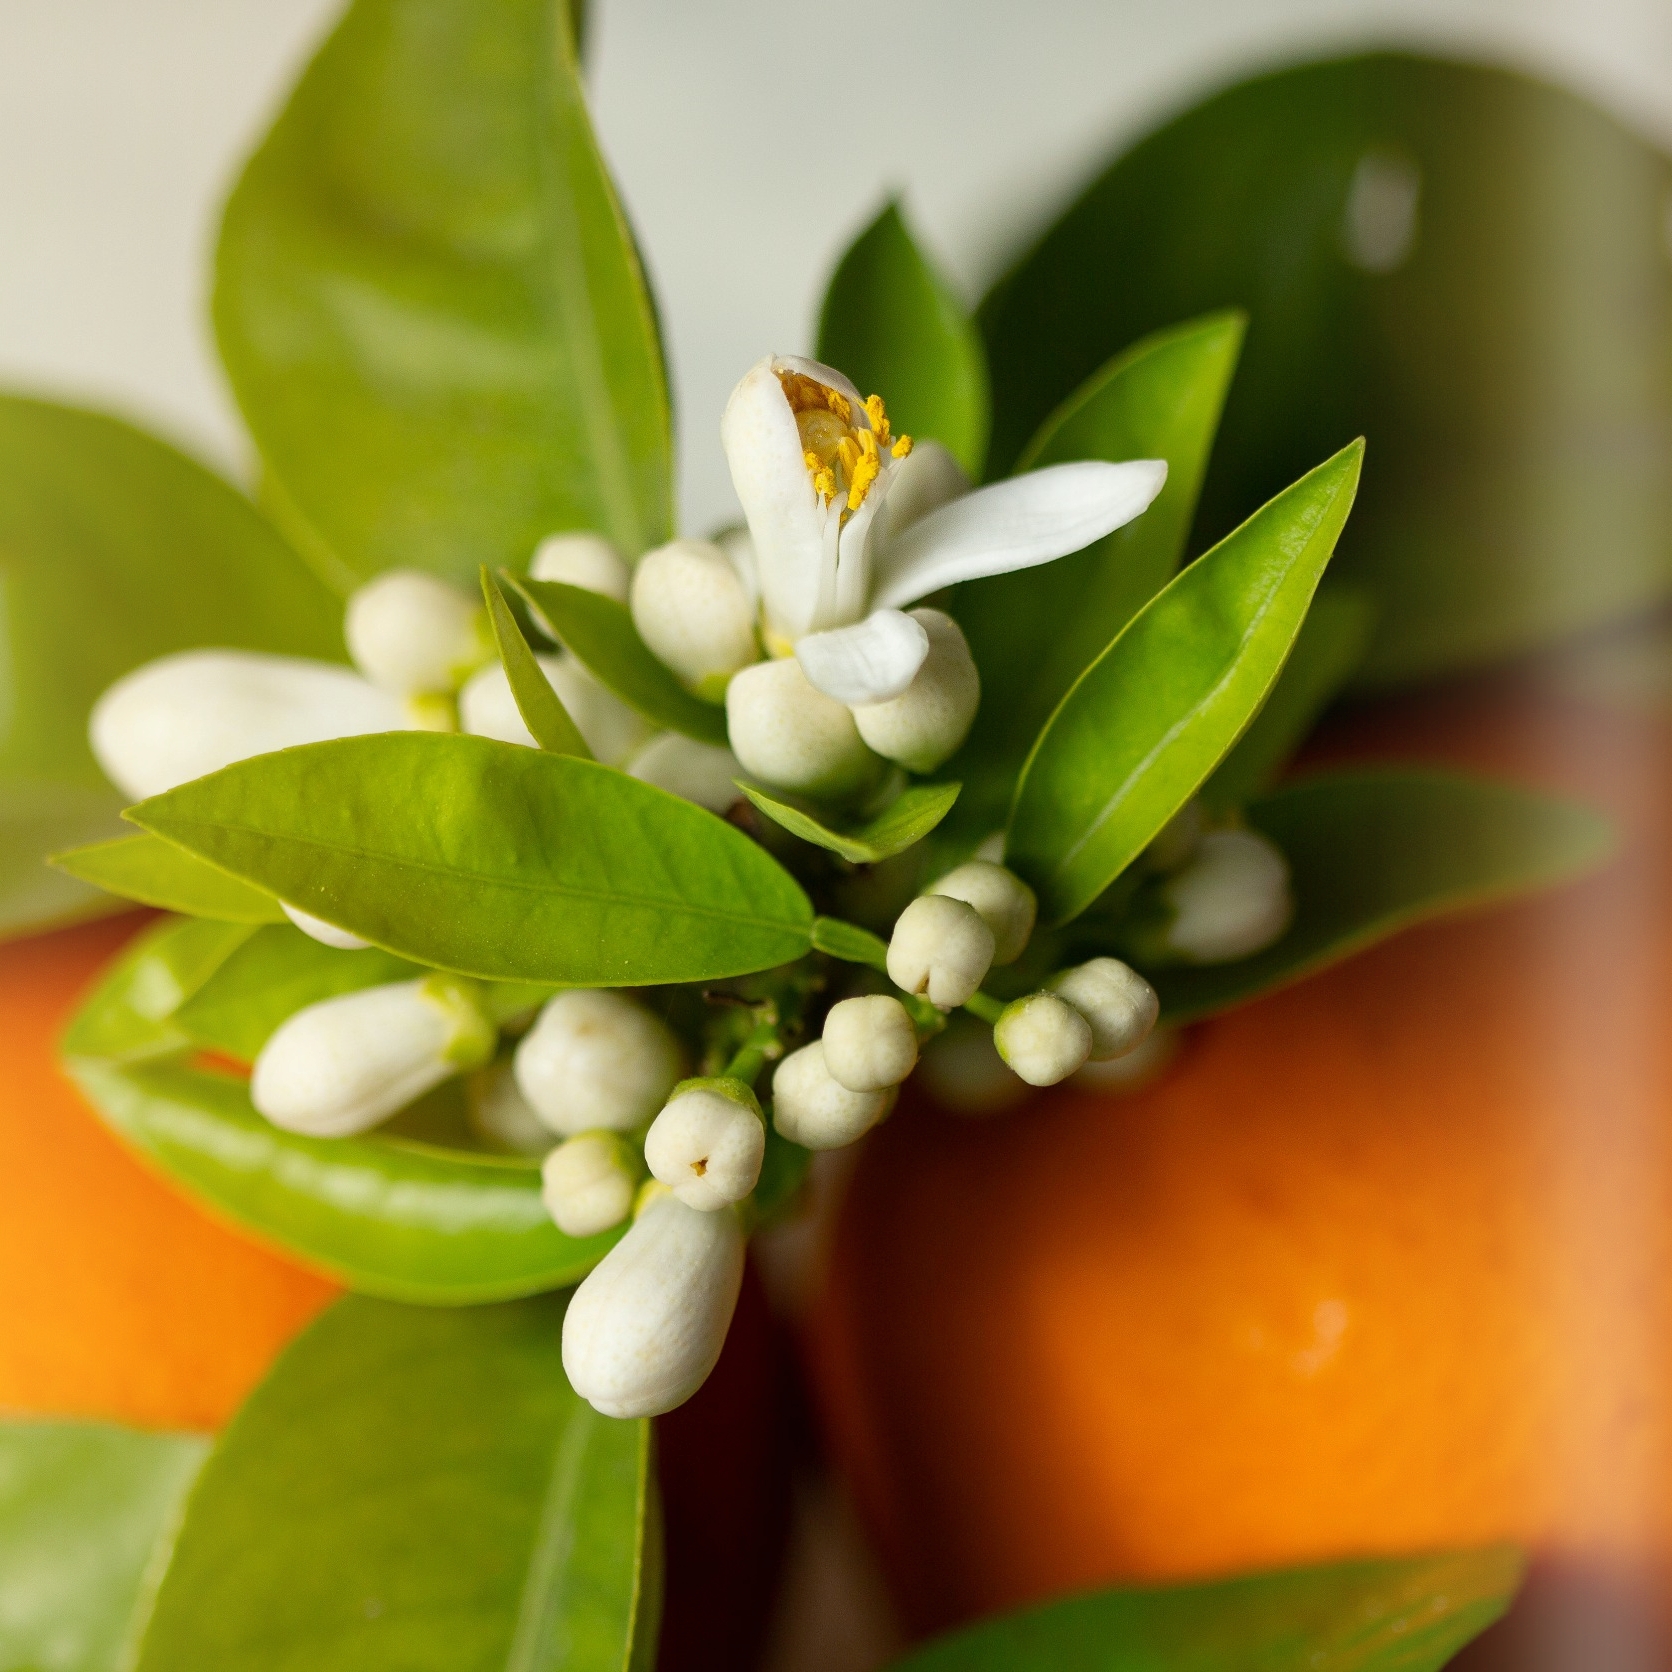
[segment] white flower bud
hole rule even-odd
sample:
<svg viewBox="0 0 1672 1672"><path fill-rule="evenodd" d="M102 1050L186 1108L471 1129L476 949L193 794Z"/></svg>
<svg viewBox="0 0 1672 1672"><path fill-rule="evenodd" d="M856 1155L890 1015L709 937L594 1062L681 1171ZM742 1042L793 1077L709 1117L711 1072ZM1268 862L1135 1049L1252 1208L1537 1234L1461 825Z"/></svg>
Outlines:
<svg viewBox="0 0 1672 1672"><path fill-rule="evenodd" d="M837 1149L852 1143L883 1119L893 1105L894 1090L855 1092L844 1086L828 1071L823 1040L812 1042L781 1060L772 1081L773 1120L778 1133L791 1141L811 1150Z"/></svg>
<svg viewBox="0 0 1672 1672"><path fill-rule="evenodd" d="M718 699L734 672L760 659L754 605L731 560L720 546L711 541L680 539L643 554L633 572L630 598L632 617L640 636L655 655L697 694Z"/></svg>
<svg viewBox="0 0 1672 1672"><path fill-rule="evenodd" d="M651 1199L629 1230L578 1287L565 1314L562 1339L563 1366L573 1389L603 1414L624 1419L662 1414L680 1405L700 1387L718 1361L743 1278L744 1236L733 1209L708 1213L693 1209L669 1193Z"/></svg>
<svg viewBox="0 0 1672 1672"><path fill-rule="evenodd" d="M681 1076L679 1041L663 1021L638 1003L617 991L577 989L560 993L548 1001L515 1053L516 1083L542 1121L556 1134L571 1135L592 1129L624 1131L650 1120Z"/></svg>
<svg viewBox="0 0 1672 1672"><path fill-rule="evenodd" d="M1204 835L1194 856L1162 886L1162 896L1176 914L1164 937L1167 949L1197 963L1219 963L1246 957L1277 940L1287 929L1293 910L1287 861L1273 843L1249 830L1217 830Z"/></svg>
<svg viewBox="0 0 1672 1672"><path fill-rule="evenodd" d="M848 708L812 687L794 656L755 664L736 673L725 692L730 746L747 773L767 784L820 799L847 800L874 782L881 765L864 743Z"/></svg>
<svg viewBox="0 0 1672 1672"><path fill-rule="evenodd" d="M665 732L654 738L632 758L626 769L630 775L720 814L743 797L734 780L743 776L743 768L729 749L706 744L674 732Z"/></svg>
<svg viewBox="0 0 1672 1672"><path fill-rule="evenodd" d="M979 674L962 631L951 617L928 607L906 612L923 626L929 637L929 653L906 690L889 701L858 706L852 710L861 737L875 752L915 772L925 773L939 766L959 748L972 725L980 700Z"/></svg>
<svg viewBox="0 0 1672 1672"><path fill-rule="evenodd" d="M1087 1021L1092 1031L1091 1061L1102 1062L1121 1057L1139 1046L1149 1035L1159 1016L1159 997L1149 982L1124 962L1111 957L1099 957L1054 976L1047 988L1069 1002Z"/></svg>
<svg viewBox="0 0 1672 1672"><path fill-rule="evenodd" d="M1075 1007L1053 993L1039 992L1017 1000L1006 1007L993 1029L994 1044L1005 1063L1022 1079L1033 1086L1052 1086L1072 1074L1088 1060L1093 1038L1091 1026Z"/></svg>
<svg viewBox="0 0 1672 1672"><path fill-rule="evenodd" d="M464 984L450 977L430 977L356 991L312 1004L288 1018L271 1037L256 1059L249 1092L256 1109L279 1128L316 1137L346 1137L377 1124L460 1070L479 1065L491 1057L497 1036Z"/></svg>
<svg viewBox="0 0 1672 1672"><path fill-rule="evenodd" d="M471 1076L467 1083L467 1121L474 1135L494 1148L520 1155L542 1157L554 1147L555 1136L540 1120L518 1088L509 1060L492 1063Z"/></svg>
<svg viewBox="0 0 1672 1672"><path fill-rule="evenodd" d="M579 1238L594 1236L622 1222L631 1210L637 1187L636 1173L621 1137L609 1132L586 1132L567 1139L549 1152L542 1166L542 1199L556 1226L567 1236Z"/></svg>
<svg viewBox="0 0 1672 1672"><path fill-rule="evenodd" d="M540 543L530 564L529 573L532 579L571 585L607 596L624 605L628 602L631 574L628 564L609 541L594 533L572 532L551 535Z"/></svg>
<svg viewBox="0 0 1672 1672"><path fill-rule="evenodd" d="M91 713L89 734L92 751L108 777L128 795L141 800L246 758L305 743L406 728L409 722L401 703L348 668L313 660L233 650L195 650L159 658L122 677L101 695Z"/></svg>
<svg viewBox="0 0 1672 1672"><path fill-rule="evenodd" d="M993 933L979 913L969 903L940 894L929 894L912 901L897 919L887 952L887 973L895 985L908 992L926 997L938 1008L949 1011L963 1004L979 989L992 963L995 944Z"/></svg>
<svg viewBox="0 0 1672 1672"><path fill-rule="evenodd" d="M393 569L360 586L348 600L344 624L345 637L354 662L369 681L396 696L404 698L454 691L491 652L491 640L485 635L482 606L456 588L425 572Z"/></svg>
<svg viewBox="0 0 1672 1672"><path fill-rule="evenodd" d="M823 1032L824 1062L830 1074L848 1090L859 1093L882 1091L906 1080L915 1066L918 1054L916 1029L904 1005L889 995L865 995L844 1000L833 1006L826 1017Z"/></svg>
<svg viewBox="0 0 1672 1672"><path fill-rule="evenodd" d="M279 901L281 909L292 924L310 938L321 944L335 949L349 951L365 949L370 943L350 931L342 929L295 907L284 901Z"/></svg>
<svg viewBox="0 0 1672 1672"><path fill-rule="evenodd" d="M994 965L1009 965L1022 954L1032 934L1037 914L1037 899L1034 891L1017 876L1000 865L980 858L965 863L935 882L928 892L963 900L976 909L993 933L995 944Z"/></svg>
<svg viewBox="0 0 1672 1672"><path fill-rule="evenodd" d="M596 681L579 662L565 654L542 654L535 658L596 759L608 765L617 765L641 746L651 732L650 724ZM459 697L461 728L468 733L532 747L535 742L521 716L503 666L497 662L483 668L468 681Z"/></svg>
<svg viewBox="0 0 1672 1672"><path fill-rule="evenodd" d="M710 1079L690 1081L678 1087L652 1124L644 1142L644 1155L653 1177L669 1187L682 1202L701 1211L714 1211L743 1200L758 1182L765 1144L764 1122L753 1094L740 1080Z"/></svg>

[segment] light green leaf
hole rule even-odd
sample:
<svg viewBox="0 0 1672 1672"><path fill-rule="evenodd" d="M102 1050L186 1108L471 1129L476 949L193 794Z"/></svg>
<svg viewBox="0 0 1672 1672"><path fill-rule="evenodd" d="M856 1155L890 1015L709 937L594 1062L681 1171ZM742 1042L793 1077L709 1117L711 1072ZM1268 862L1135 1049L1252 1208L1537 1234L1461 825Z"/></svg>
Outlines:
<svg viewBox="0 0 1672 1672"><path fill-rule="evenodd" d="M947 447L969 476L978 479L985 458L990 414L985 352L978 331L955 295L918 248L895 202L890 202L847 249L829 282L820 313L817 358L843 372L866 394L879 393L885 400L894 432L935 439Z"/></svg>
<svg viewBox="0 0 1672 1672"><path fill-rule="evenodd" d="M1436 772L1374 771L1316 777L1281 789L1247 807L1248 821L1280 846L1291 866L1297 916L1288 932L1273 947L1232 964L1150 970L1168 1019L1189 1020L1229 1007L1350 955L1408 925L1442 914L1546 887L1598 864L1615 840L1609 822L1591 809L1504 784Z"/></svg>
<svg viewBox="0 0 1672 1672"><path fill-rule="evenodd" d="M592 753L540 667L504 597L498 579L484 565L479 576L495 641L519 713L538 746L551 752L592 759Z"/></svg>
<svg viewBox="0 0 1672 1672"><path fill-rule="evenodd" d="M725 708L701 700L688 691L640 639L628 609L613 599L580 587L509 576L530 604L537 617L602 684L653 724L720 747L728 741Z"/></svg>
<svg viewBox="0 0 1672 1672"><path fill-rule="evenodd" d="M626 1672L643 1640L657 1636L650 1424L602 1418L569 1389L559 1357L563 1303L555 1299L457 1311L406 1308L350 1297L326 1312L293 1344L233 1421L202 1471L138 1661L137 1672L559 1672Z"/></svg>
<svg viewBox="0 0 1672 1672"><path fill-rule="evenodd" d="M739 830L701 808L597 763L470 736L402 732L313 744L245 761L143 803L130 812L135 822L398 955L483 978L604 986L692 981L748 973L799 958L810 946L812 907L790 874Z"/></svg>
<svg viewBox="0 0 1672 1672"><path fill-rule="evenodd" d="M902 791L884 811L865 822L840 828L831 827L798 808L742 782L738 787L757 809L797 837L835 853L855 864L875 864L911 847L941 823L957 799L962 786L957 783L912 785Z"/></svg>
<svg viewBox="0 0 1672 1672"><path fill-rule="evenodd" d="M0 1422L0 1666L25 1672L124 1672L128 1651L145 1621L172 1544L184 1498L210 1444L197 1436L133 1432L96 1422Z"/></svg>
<svg viewBox="0 0 1672 1672"><path fill-rule="evenodd" d="M1018 786L1007 838L1006 861L1037 889L1045 923L1063 923L1090 905L1186 801L1239 736L1266 697L1286 658L1352 503L1364 449L1357 442L1308 474L1182 573L1140 613L1072 688L1041 735Z"/></svg>
<svg viewBox="0 0 1672 1672"><path fill-rule="evenodd" d="M634 246L591 132L561 0L357 0L313 62L229 200L217 255L214 324L232 385L268 471L276 506L312 558L343 587L392 565L421 566L471 585L479 565L523 564L548 532L596 528L631 555L671 534L671 449L667 398L654 315Z"/></svg>
<svg viewBox="0 0 1672 1672"><path fill-rule="evenodd" d="M1438 1672L1463 1646L1504 1613L1522 1580L1524 1562L1510 1546L1291 1570L1205 1583L1105 1591L999 1618L928 1646L896 1664L896 1672L1228 1672L1311 1672Z"/></svg>
<svg viewBox="0 0 1672 1672"><path fill-rule="evenodd" d="M887 974L887 944L870 931L838 919L821 916L813 923L812 942L815 949L833 957L872 968L882 973Z"/></svg>
<svg viewBox="0 0 1672 1672"><path fill-rule="evenodd" d="M261 924L285 921L278 900L158 837L140 834L75 848L51 856L52 866L120 897L167 910L229 922Z"/></svg>

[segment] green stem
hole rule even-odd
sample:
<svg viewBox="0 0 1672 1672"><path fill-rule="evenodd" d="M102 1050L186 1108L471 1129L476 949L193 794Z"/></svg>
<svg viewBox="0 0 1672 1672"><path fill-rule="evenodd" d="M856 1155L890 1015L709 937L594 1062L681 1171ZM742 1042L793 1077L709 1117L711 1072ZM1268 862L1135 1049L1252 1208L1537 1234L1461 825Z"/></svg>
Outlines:
<svg viewBox="0 0 1672 1672"><path fill-rule="evenodd" d="M752 1087L768 1061L779 1054L780 1042L776 1024L761 1024L748 1036L723 1071L724 1077L735 1078Z"/></svg>
<svg viewBox="0 0 1672 1672"><path fill-rule="evenodd" d="M989 1024L996 1024L1006 1008L1004 1002L983 992L977 992L964 1004L963 1008Z"/></svg>

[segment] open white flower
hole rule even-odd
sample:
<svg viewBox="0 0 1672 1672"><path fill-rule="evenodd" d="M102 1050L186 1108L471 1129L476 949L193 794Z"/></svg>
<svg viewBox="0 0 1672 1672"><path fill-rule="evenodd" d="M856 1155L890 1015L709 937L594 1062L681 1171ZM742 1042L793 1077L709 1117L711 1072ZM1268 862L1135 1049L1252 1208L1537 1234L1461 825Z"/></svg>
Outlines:
<svg viewBox="0 0 1672 1672"><path fill-rule="evenodd" d="M768 647L781 654L793 649L813 686L850 706L886 702L906 690L930 651L928 633L903 607L955 583L1031 567L1082 549L1144 512L1166 481L1164 461L1078 462L1038 470L971 492L944 448L894 435L881 397L864 398L841 372L804 358L767 356L734 389L722 419L722 442L751 533Z"/></svg>

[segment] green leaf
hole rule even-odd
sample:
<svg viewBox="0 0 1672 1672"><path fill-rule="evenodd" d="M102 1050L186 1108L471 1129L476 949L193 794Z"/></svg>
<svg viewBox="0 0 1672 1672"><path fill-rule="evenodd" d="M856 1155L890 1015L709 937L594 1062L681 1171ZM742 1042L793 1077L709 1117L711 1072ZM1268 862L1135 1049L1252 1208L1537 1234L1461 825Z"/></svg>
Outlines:
<svg viewBox="0 0 1672 1672"><path fill-rule="evenodd" d="M7 395L0 398L0 935L111 907L109 901L80 879L44 868L47 853L120 833L121 796L104 779L87 746L87 720L94 701L115 679L147 660L185 648L208 645L342 658L341 607L242 496L187 457L123 423L87 412Z"/></svg>
<svg viewBox="0 0 1672 1672"><path fill-rule="evenodd" d="M653 724L716 746L728 744L725 708L701 700L686 689L640 639L628 609L616 600L580 587L510 576L538 617L597 680Z"/></svg>
<svg viewBox="0 0 1672 1672"><path fill-rule="evenodd" d="M202 1471L136 1667L141 1672L579 1672L625 1672L643 1640L655 1641L657 1588L650 1425L602 1418L570 1390L560 1364L561 1300L457 1311L422 1310L351 1298L326 1311L287 1351L231 1424Z"/></svg>
<svg viewBox="0 0 1672 1672"><path fill-rule="evenodd" d="M0 1423L0 1666L35 1672L123 1672L133 1643L146 1618L173 1541L183 1499L210 1445L197 1436L134 1432L99 1423L44 1421Z"/></svg>
<svg viewBox="0 0 1672 1672"><path fill-rule="evenodd" d="M845 961L863 965L887 974L887 944L874 934L858 926L838 919L821 916L814 921L812 932L812 944L816 950Z"/></svg>
<svg viewBox="0 0 1672 1672"><path fill-rule="evenodd" d="M846 373L864 394L878 393L885 399L894 431L943 443L971 478L978 478L985 458L990 415L985 352L979 334L959 300L916 245L896 202L890 201L847 250L830 279L821 309L817 351L818 359Z"/></svg>
<svg viewBox="0 0 1672 1672"><path fill-rule="evenodd" d="M595 145L579 82L565 9L557 0L357 0L307 71L228 202L217 256L214 320L223 359L284 517L313 559L343 587L392 565L422 566L469 586L481 565L525 564L540 538L558 529L598 529L630 555L671 535L671 449L668 404L654 314L630 234Z"/></svg>
<svg viewBox="0 0 1672 1672"><path fill-rule="evenodd" d="M1104 1591L990 1621L931 1645L896 1663L896 1672L1225 1672L1298 1672L1327 1667L1330 1672L1436 1672L1478 1633L1504 1614L1523 1577L1524 1559L1509 1546L1291 1570L1215 1582Z"/></svg>
<svg viewBox="0 0 1672 1672"><path fill-rule="evenodd" d="M139 824L398 955L483 978L598 986L642 985L712 979L769 968L804 955L810 944L812 907L790 874L740 831L702 808L594 762L469 736L402 732L308 745L245 761L140 804L130 815Z"/></svg>
<svg viewBox="0 0 1672 1672"><path fill-rule="evenodd" d="M160 838L141 834L85 846L52 855L51 865L117 896L166 910L229 922L262 924L286 921L277 900Z"/></svg>
<svg viewBox="0 0 1672 1672"><path fill-rule="evenodd" d="M1073 683L1175 572L1183 553L1225 395L1237 363L1245 325L1241 314L1221 313L1149 336L1109 362L1048 420L1023 457L1024 468L1090 459L1118 462L1143 457L1166 459L1169 476L1161 494L1145 514L1081 553L1024 572L967 583L956 591L953 606L982 674L982 700L971 734L944 774L965 779L968 788L949 829L971 846L1003 825L1018 774L1037 736Z"/></svg>
<svg viewBox="0 0 1672 1672"><path fill-rule="evenodd" d="M553 752L592 760L592 753L540 667L504 597L499 580L484 565L479 576L496 645L520 716L540 748Z"/></svg>
<svg viewBox="0 0 1672 1672"><path fill-rule="evenodd" d="M1364 449L1357 442L1308 474L1182 573L1142 611L1072 688L1041 735L1018 786L1007 838L1006 861L1036 888L1045 923L1063 923L1090 905L1196 790L1260 707L1283 665L1352 503Z"/></svg>
<svg viewBox="0 0 1672 1672"><path fill-rule="evenodd" d="M1182 1021L1206 1015L1297 979L1423 919L1546 887L1601 862L1614 843L1610 822L1589 808L1500 783L1435 772L1379 771L1320 776L1283 788L1247 807L1248 821L1280 846L1291 866L1297 916L1282 940L1249 958L1225 965L1168 968L1149 972L1169 1019Z"/></svg>
<svg viewBox="0 0 1672 1672"><path fill-rule="evenodd" d="M866 822L837 829L825 824L811 815L756 788L740 783L743 794L767 817L800 838L835 853L855 864L874 864L910 848L941 823L957 799L962 786L957 783L911 785L901 792L884 811Z"/></svg>

